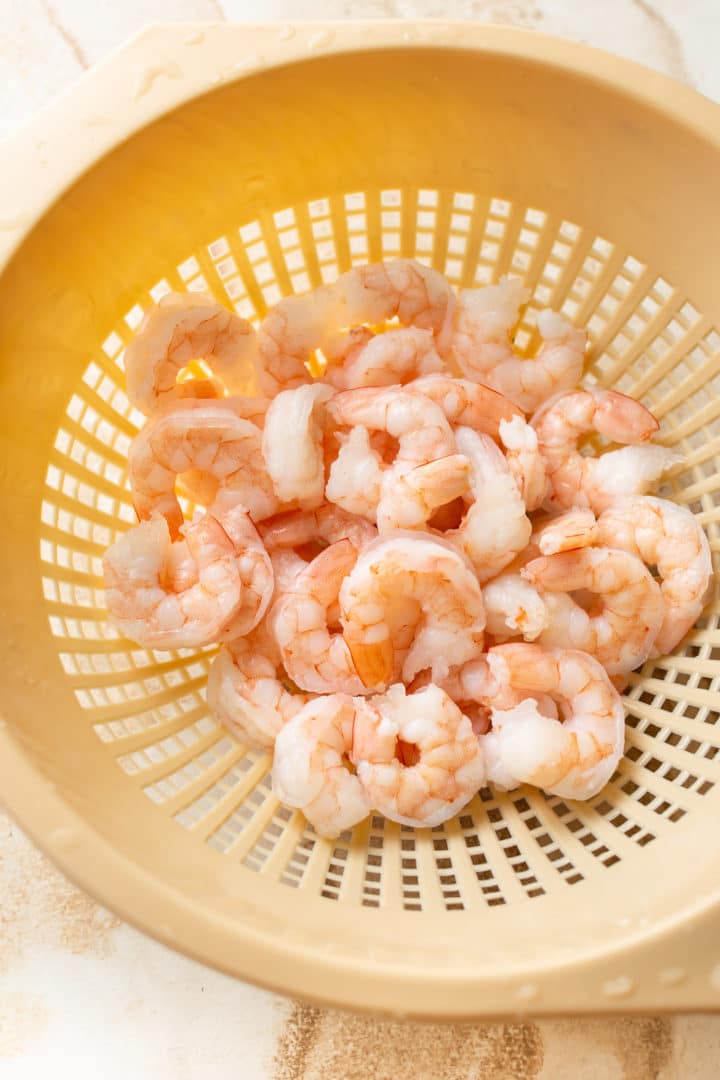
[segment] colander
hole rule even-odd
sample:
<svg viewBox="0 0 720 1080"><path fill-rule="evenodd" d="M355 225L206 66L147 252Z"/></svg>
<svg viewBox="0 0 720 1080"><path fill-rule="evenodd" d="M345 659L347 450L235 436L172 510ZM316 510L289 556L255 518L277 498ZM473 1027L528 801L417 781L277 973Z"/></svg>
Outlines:
<svg viewBox="0 0 720 1080"><path fill-rule="evenodd" d="M717 552L720 535L720 110L698 95L649 71L593 50L522 31L457 24L388 22L261 27L204 25L153 27L84 78L10 143L3 157L0 305L1 552L0 789L10 811L67 874L116 912L166 943L235 975L317 1002L419 1016L445 1017L610 1010L713 1009L720 1007L720 732L717 598L675 655L648 663L627 688L627 752L604 792L579 805L529 788L503 794L483 790L456 819L433 830L412 830L375 817L334 841L323 840L271 794L269 758L238 744L208 716L203 693L212 650L156 652L123 640L107 621L101 578L102 551L133 521L125 468L129 442L142 421L124 394L123 349L146 310L170 289L203 289L255 320L280 297L331 281L353 263L410 255L444 272L455 286L488 283L508 272L523 277L533 295L516 344L532 352L534 316L541 306L559 307L592 335L586 384L616 387L643 400L661 420L664 440L685 454L666 491L699 515Z"/></svg>

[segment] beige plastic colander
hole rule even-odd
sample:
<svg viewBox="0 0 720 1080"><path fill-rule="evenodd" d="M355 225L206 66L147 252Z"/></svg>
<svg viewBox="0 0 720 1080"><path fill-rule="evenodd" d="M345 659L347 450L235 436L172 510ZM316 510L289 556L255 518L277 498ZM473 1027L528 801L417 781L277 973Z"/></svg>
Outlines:
<svg viewBox="0 0 720 1080"><path fill-rule="evenodd" d="M605 791L580 805L530 789L500 795L484 790L453 822L420 832L374 818L334 841L323 840L271 795L268 758L239 745L208 716L203 692L212 651L156 653L123 640L106 621L100 572L101 552L133 519L125 472L127 447L141 420L123 394L122 351L146 309L168 289L206 289L256 319L282 295L330 281L352 264L402 255L433 264L457 286L491 282L507 271L522 276L534 294L517 342L532 351L534 311L557 306L590 330L593 349L585 381L638 395L661 419L665 441L685 452L685 465L668 483L672 496L698 513L716 551L720 534L720 109L666 78L587 48L523 32L469 25L378 23L275 27L177 26L151 29L87 76L6 147L0 179L0 419L2 502L0 793L18 820L71 877L120 914L163 941L238 976L321 1002L424 1016L720 1007L720 672L717 598L676 655L648 663L627 691L627 753Z"/></svg>

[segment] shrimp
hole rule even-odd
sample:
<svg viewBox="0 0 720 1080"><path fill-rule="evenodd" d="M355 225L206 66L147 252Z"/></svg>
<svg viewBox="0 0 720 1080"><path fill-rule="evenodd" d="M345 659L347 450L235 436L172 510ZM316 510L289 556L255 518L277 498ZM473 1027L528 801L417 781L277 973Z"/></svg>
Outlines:
<svg viewBox="0 0 720 1080"><path fill-rule="evenodd" d="M443 370L444 365L435 348L435 341L432 330L404 327L372 336L360 348L354 343L345 356L341 366L333 366L328 355L329 366L324 378L340 390L371 386L387 386L405 383L414 378Z"/></svg>
<svg viewBox="0 0 720 1080"><path fill-rule="evenodd" d="M595 516L590 508L574 508L538 522L533 530L531 544L538 554L551 555L570 550L594 545L598 540L598 532ZM608 542L606 546L620 546Z"/></svg>
<svg viewBox="0 0 720 1080"><path fill-rule="evenodd" d="M217 303L209 296L194 292L185 294L171 293L163 297L156 308L147 313L136 334L125 350L124 359L128 399L140 410L149 416L159 406L180 397L222 397L222 389L211 381L195 380L178 383L178 374L194 360L204 360L213 372L231 392L242 392L252 383L257 344L255 332L250 323Z"/></svg>
<svg viewBox="0 0 720 1080"><path fill-rule="evenodd" d="M470 485L471 475L471 462L463 454L453 454L426 463L399 475L390 470L384 472L376 516L378 532L385 533L401 529L425 529L428 521L436 511L466 493Z"/></svg>
<svg viewBox="0 0 720 1080"><path fill-rule="evenodd" d="M289 511L278 515L262 523L258 528L260 534L268 549L300 548L316 540L331 544L343 539L348 539L359 551L377 536L377 529L367 520L349 513L332 504L326 503L312 511Z"/></svg>
<svg viewBox="0 0 720 1080"><path fill-rule="evenodd" d="M339 693L310 701L285 724L276 739L272 776L273 793L285 804L300 809L319 835L333 838L367 817L370 811L370 800L362 781L348 769L346 759L352 748L356 708L351 697Z"/></svg>
<svg viewBox="0 0 720 1080"><path fill-rule="evenodd" d="M464 374L473 381L485 383L487 373L513 357L509 334L517 322L520 308L529 300L530 290L524 287L520 279L503 277L498 284L481 288L460 290L452 316L451 354Z"/></svg>
<svg viewBox="0 0 720 1080"><path fill-rule="evenodd" d="M109 548L103 559L107 606L111 619L125 635L144 646L163 649L198 647L250 631L262 618L272 595L273 585L272 567L262 544L245 512L239 507L219 519L210 514L183 527L184 539L172 543L166 519L158 515L132 528Z"/></svg>
<svg viewBox="0 0 720 1080"><path fill-rule="evenodd" d="M513 355L483 375L483 380L506 396L527 413L533 412L552 396L571 389L577 385L583 373L587 332L574 326L571 322L559 313L546 309L539 312L537 319L537 326L543 342L535 358L526 358Z"/></svg>
<svg viewBox="0 0 720 1080"><path fill-rule="evenodd" d="M289 692L278 676L278 663L255 632L221 648L211 665L207 683L207 703L210 711L244 746L264 750L272 749L279 731L310 700L307 694Z"/></svg>
<svg viewBox="0 0 720 1080"><path fill-rule="evenodd" d="M358 551L351 542L346 539L333 544L317 555L295 579L289 590L281 595L269 615L270 626L280 648L285 668L292 679L301 689L321 693L341 692L356 695L367 693L367 688L357 674L351 653L341 633L329 629L329 614L336 603L342 583L356 562Z"/></svg>
<svg viewBox="0 0 720 1080"><path fill-rule="evenodd" d="M559 703L564 719L558 722L542 715L536 702L529 698L509 710L493 709L492 731L483 739L490 782L506 789L526 782L563 798L588 800L603 788L614 772L624 749L624 714L621 699L599 662L583 652L574 650L544 649L536 645L521 643L498 646L490 650L487 657L491 672L500 683L521 691L549 694Z"/></svg>
<svg viewBox="0 0 720 1080"><path fill-rule="evenodd" d="M350 512L360 513L367 506L369 520L375 520L384 497L392 503L395 480L415 467L455 454L455 439L451 428L441 409L423 396L394 387L364 387L339 393L329 402L328 411L336 425L354 428L330 470L325 496ZM397 452L391 465L385 464L379 452L371 448L367 429L384 433L397 440ZM386 502L381 511L392 518L392 507L388 508Z"/></svg>
<svg viewBox="0 0 720 1080"><path fill-rule="evenodd" d="M598 547L577 549L532 560L521 571L523 578L544 591L564 593L585 589L598 595L600 607L597 612L587 612L570 597L564 598L560 606L554 605L549 624L539 637L539 644L581 649L595 656L611 675L632 671L648 657L664 618L664 605L660 588L638 557L625 551Z"/></svg>
<svg viewBox="0 0 720 1080"><path fill-rule="evenodd" d="M304 296L285 298L273 307L261 325L258 335L259 381L261 390L270 395L310 380L309 369L317 349L338 352L337 330L365 323L376 325L397 316L402 324L440 332L444 325L453 300L452 290L442 275L412 260L400 259L353 268L342 275L333 285L323 286ZM341 348L353 343L346 339Z"/></svg>
<svg viewBox="0 0 720 1080"><path fill-rule="evenodd" d="M679 458L674 452L658 445L641 446L659 429L658 421L639 401L617 392L605 390L578 390L555 397L537 412L531 422L537 433L540 450L545 460L551 489L547 502L547 509L563 509L573 507L591 507L597 514L623 496L643 493ZM594 457L583 456L577 449L582 435L595 432L617 442L630 444Z"/></svg>
<svg viewBox="0 0 720 1080"><path fill-rule="evenodd" d="M647 565L657 567L664 604L664 618L650 654L655 657L671 652L699 617L707 600L713 572L710 548L702 526L689 509L663 499L647 496L627 499L604 511L598 520L599 541L638 555Z"/></svg>
<svg viewBox="0 0 720 1080"><path fill-rule="evenodd" d="M534 641L549 623L549 615L545 601L538 589L523 578L520 573L504 572L483 585L483 597L487 618L486 631L497 640L501 641L520 634L527 641Z"/></svg>
<svg viewBox="0 0 720 1080"><path fill-rule="evenodd" d="M340 589L341 624L358 674L366 687L381 689L389 684L399 666L397 654L407 646L407 653L402 659L402 678L408 682L421 670L430 667L434 681L445 676L452 665L463 663L481 651L485 618L481 592L476 576L461 554L449 544L420 533L404 533L387 538L382 537L365 547Z"/></svg>
<svg viewBox="0 0 720 1080"><path fill-rule="evenodd" d="M445 538L459 546L472 564L480 583L490 579L511 562L527 545L532 528L525 511L525 506L508 464L501 452L489 436L479 434L469 428L460 427L455 432L458 450L469 460L471 468L471 490L474 499L459 527L444 534Z"/></svg>
<svg viewBox="0 0 720 1080"><path fill-rule="evenodd" d="M524 420L522 413L509 399L489 387L447 374L430 374L415 379L406 386L407 390L423 394L440 407L451 425L462 425L498 440L502 421Z"/></svg>
<svg viewBox="0 0 720 1080"><path fill-rule="evenodd" d="M468 803L485 781L485 764L481 744L473 731L470 721L444 691L432 684L415 693L407 694L403 684L394 684L385 694L357 702L351 758L357 769L357 778L366 790L371 805L391 820L405 825L432 828L447 820Z"/></svg>
<svg viewBox="0 0 720 1080"><path fill-rule="evenodd" d="M502 419L499 424L499 439L504 450L506 459L521 494L527 511L532 512L542 505L548 494L549 484L544 460L540 452L536 431L520 416L516 416L509 420Z"/></svg>
<svg viewBox="0 0 720 1080"><path fill-rule="evenodd" d="M322 504L325 485L324 437L325 433L325 406L333 391L325 385L315 383L283 391L274 398L267 412L262 439L262 450L266 466L278 498L285 502L297 501L302 509L314 509Z"/></svg>
<svg viewBox="0 0 720 1080"><path fill-rule="evenodd" d="M175 490L177 476L191 474L190 490L201 485L204 499L219 509L238 503L243 505L256 521L271 516L281 508L264 465L261 452L262 434L255 424L237 415L230 397L221 401L185 400L169 405L150 419L132 442L128 458L129 475L135 509L141 520L159 511L165 517L174 537L178 534L183 521L183 514Z"/></svg>
<svg viewBox="0 0 720 1080"><path fill-rule="evenodd" d="M543 715L558 719L557 705L549 695L538 693L530 695L525 691L519 691L507 685L502 685L491 672L486 655L470 661L451 671L448 676L439 683L440 687L461 707L463 712L471 718L473 729L478 736L485 734L490 728L492 709L497 708L509 709L517 706L525 698L529 696L533 697Z"/></svg>

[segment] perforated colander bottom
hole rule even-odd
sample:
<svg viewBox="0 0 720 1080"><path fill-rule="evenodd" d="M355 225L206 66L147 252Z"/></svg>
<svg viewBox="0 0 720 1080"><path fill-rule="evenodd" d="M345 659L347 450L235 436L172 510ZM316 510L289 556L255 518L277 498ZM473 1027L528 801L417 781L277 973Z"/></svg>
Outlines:
<svg viewBox="0 0 720 1080"><path fill-rule="evenodd" d="M720 648L716 598L677 655L648 663L627 690L627 752L606 790L588 803L571 803L529 788L501 796L484 789L457 819L424 834L375 817L335 841L320 840L299 814L281 806L270 790L270 757L242 748L207 713L204 687L213 650L164 652L143 649L121 638L106 619L100 558L108 545L134 521L125 464L130 441L144 420L124 395L123 349L147 309L169 290L204 289L255 322L282 296L332 281L352 264L410 255L443 271L455 287L488 283L509 272L523 277L533 296L515 341L520 351L534 351L534 314L545 305L560 309L590 331L591 353L585 383L616 388L642 399L662 422L665 442L684 451L686 465L669 480L667 493L699 515L716 553L720 514L719 439L710 428L720 415L719 332L677 287L610 240L592 235L580 225L494 198L427 189L395 189L334 196L268 213L209 241L145 292L89 359L55 438L41 511L42 586L60 663L85 714L109 754L161 813L223 856L278 882L340 903L419 910L474 910L532 900L609 872L623 860L640 859L647 844L662 844L680 818L696 812L720 775L720 715L716 710Z"/></svg>

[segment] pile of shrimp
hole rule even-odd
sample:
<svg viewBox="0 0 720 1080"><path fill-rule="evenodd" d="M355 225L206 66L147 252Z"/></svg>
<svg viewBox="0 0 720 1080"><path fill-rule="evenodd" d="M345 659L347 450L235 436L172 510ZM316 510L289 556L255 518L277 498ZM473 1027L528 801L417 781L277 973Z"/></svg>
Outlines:
<svg viewBox="0 0 720 1080"><path fill-rule="evenodd" d="M273 752L273 789L279 800L302 811L319 835L336 836L374 811L407 825L435 827L455 814L487 783L505 791L527 783L569 799L591 799L607 784L624 750L624 712L620 695L628 673L650 658L673 650L702 612L713 573L703 528L687 509L647 493L679 459L654 439L659 424L641 402L613 391L581 387L587 333L550 309L537 315L538 350L530 359L516 355L511 337L529 293L516 278L455 294L442 275L410 259L354 267L331 285L279 301L257 328L205 295L168 295L148 315L124 353L128 398L148 419L129 450L129 480L138 521L104 555L107 608L118 629L144 647L162 650L220 645L207 681L207 707L245 746ZM203 508L185 521L184 498Z"/></svg>

